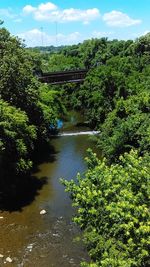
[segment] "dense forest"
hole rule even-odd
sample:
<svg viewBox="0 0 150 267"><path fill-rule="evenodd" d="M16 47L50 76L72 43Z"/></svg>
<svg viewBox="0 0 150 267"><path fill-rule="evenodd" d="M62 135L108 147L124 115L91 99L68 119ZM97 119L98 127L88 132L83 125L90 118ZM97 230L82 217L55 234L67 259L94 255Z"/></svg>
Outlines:
<svg viewBox="0 0 150 267"><path fill-rule="evenodd" d="M76 182L62 180L73 201L73 205L77 207L77 214L74 220L83 229L83 239L88 249L91 259L90 263L83 262L81 266L100 267L135 267L148 267L150 263L149 251L150 247L150 219L149 208L150 184L149 180L150 176L150 46L150 33L135 40L122 41L114 40L110 41L106 38L88 40L78 45L66 46L56 49L50 46L46 49L36 48L26 49L19 39L11 35L5 28L0 28L0 35L0 165L1 171L13 172L17 175L29 172L32 167L32 154L36 146L45 142L49 142L51 132L57 130L57 121L67 110L74 109L84 113L86 123L93 129L97 129L99 133L95 138L95 144L102 152L102 160L98 159L94 153L89 150L86 160L88 168L83 177L79 173ZM83 84L68 84L54 86L40 83L36 74L40 71L46 72L50 71L80 69L88 69L88 73ZM3 182L6 177L4 173Z"/></svg>
<svg viewBox="0 0 150 267"><path fill-rule="evenodd" d="M48 86L39 83L34 74L35 63L38 64L38 59L32 57L32 53L25 49L24 46L19 39L11 35L5 28L1 28L0 32L0 109L0 163L1 169L13 172L17 174L25 173L32 168L32 164L31 155L37 143L46 142L48 141L50 132L55 128L59 114L63 112L63 106L60 100L59 92L53 90L49 90Z"/></svg>
<svg viewBox="0 0 150 267"><path fill-rule="evenodd" d="M89 69L88 75L79 90L66 91L71 95L71 105L78 109L84 109L86 120L92 127L95 127L101 132L96 139L97 144L102 151L104 157L101 161L90 151L87 160L88 169L84 176L79 174L77 177L77 184L73 181L63 181L73 200L73 204L77 207L78 213L74 219L84 231L84 240L88 248L89 254L92 260L91 264L83 263L83 266L99 267L117 266L124 267L139 266L150 266L150 257L149 253L150 243L150 216L149 212L150 180L150 159L149 155L150 147L150 33L134 41L109 41L105 38L86 41L83 44L64 49L61 56L75 57Z"/></svg>

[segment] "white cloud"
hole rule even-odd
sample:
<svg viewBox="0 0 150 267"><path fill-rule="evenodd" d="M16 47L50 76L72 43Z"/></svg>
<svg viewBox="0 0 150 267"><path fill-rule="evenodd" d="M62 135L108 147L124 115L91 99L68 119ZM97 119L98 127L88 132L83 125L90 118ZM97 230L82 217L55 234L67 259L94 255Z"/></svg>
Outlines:
<svg viewBox="0 0 150 267"><path fill-rule="evenodd" d="M91 21L96 19L100 17L100 13L98 9L96 8L88 9L84 10L71 8L67 9L61 9L57 6L54 4L50 2L48 2L44 4L40 4L39 6L35 7L30 5L26 5L23 9L23 12L25 15L32 14L35 20L42 21L48 21L52 22L57 21L61 23L66 22L77 21L75 22L79 21L84 22L82 23L87 24Z"/></svg>
<svg viewBox="0 0 150 267"><path fill-rule="evenodd" d="M81 34L78 32L71 33L67 35L66 35L59 33L57 35L50 35L36 28L29 31L22 33L18 34L18 37L24 40L26 45L31 47L44 45L45 46L55 45L54 46L60 45L73 44L78 43L81 41L83 41Z"/></svg>
<svg viewBox="0 0 150 267"><path fill-rule="evenodd" d="M96 38L108 37L114 34L114 32L103 32L97 31L93 31L92 35L95 39Z"/></svg>
<svg viewBox="0 0 150 267"><path fill-rule="evenodd" d="M37 10L35 9L37 8L32 7L31 5L27 5L23 8L23 12L27 14L31 13Z"/></svg>
<svg viewBox="0 0 150 267"><path fill-rule="evenodd" d="M39 11L44 12L51 11L52 10L56 10L57 8L58 7L54 4L50 2L49 2L45 4L40 4L38 7Z"/></svg>
<svg viewBox="0 0 150 267"><path fill-rule="evenodd" d="M23 9L23 12L26 13L34 13L35 15L39 15L37 14L39 13L43 14L48 12L51 11L58 9L56 8L58 7L54 4L50 2L49 2L45 4L43 4L43 3L38 6L39 7L34 7L30 5L26 5Z"/></svg>
<svg viewBox="0 0 150 267"><path fill-rule="evenodd" d="M119 11L116 11L114 10L108 13L105 13L103 16L103 20L105 21L108 26L122 27L126 27L136 25L141 23L141 20L137 19L133 19L131 18L126 14Z"/></svg>

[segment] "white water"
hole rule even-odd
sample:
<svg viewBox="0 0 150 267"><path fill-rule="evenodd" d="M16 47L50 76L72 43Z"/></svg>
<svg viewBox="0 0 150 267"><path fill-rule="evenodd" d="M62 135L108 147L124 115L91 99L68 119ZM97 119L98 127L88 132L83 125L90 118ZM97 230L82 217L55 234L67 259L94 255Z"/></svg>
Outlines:
<svg viewBox="0 0 150 267"><path fill-rule="evenodd" d="M81 131L79 132L67 132L59 133L58 136L72 136L87 135L94 135L99 134L99 131Z"/></svg>

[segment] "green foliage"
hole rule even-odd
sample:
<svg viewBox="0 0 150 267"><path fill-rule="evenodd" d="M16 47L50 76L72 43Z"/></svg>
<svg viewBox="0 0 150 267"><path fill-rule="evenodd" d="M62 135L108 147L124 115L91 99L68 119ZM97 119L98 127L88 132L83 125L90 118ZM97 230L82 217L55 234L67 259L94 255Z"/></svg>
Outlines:
<svg viewBox="0 0 150 267"><path fill-rule="evenodd" d="M38 82L34 79L32 70L33 68L32 58L24 48L21 43L18 39L10 35L10 33L5 29L3 27L0 31L0 55L1 53L0 62L0 96L3 100L20 109L26 112L32 124L38 125L38 118L42 112L38 107L38 101L39 97L38 86L39 86Z"/></svg>
<svg viewBox="0 0 150 267"><path fill-rule="evenodd" d="M14 171L17 171L17 173L21 172L25 172L31 168L32 164L31 160L29 158L29 154L33 150L34 146L34 142L36 138L36 130L35 126L29 124L29 120L25 112L21 111L21 110L11 106L7 103L2 100L0 100L0 119L1 117L0 126L0 153L2 158L1 159L1 164L3 167L10 168ZM8 163L8 158L9 160L9 166Z"/></svg>
<svg viewBox="0 0 150 267"><path fill-rule="evenodd" d="M98 143L102 150L104 155L111 160L116 160L120 154L124 153L125 151L129 151L132 147L137 148L142 155L145 152L150 150L150 92L144 92L134 96L130 97L126 100L121 99L116 103L116 107L112 112L108 114L108 116L103 125L100 126L101 132L98 139Z"/></svg>
<svg viewBox="0 0 150 267"><path fill-rule="evenodd" d="M52 55L47 55L46 58L43 55L42 65L41 67L43 72L58 71L62 71L75 69L79 69L83 68L83 63L82 65L79 59L80 58L68 56L67 57L62 54L54 54Z"/></svg>
<svg viewBox="0 0 150 267"><path fill-rule="evenodd" d="M101 161L96 158L96 155L89 151L90 155L87 159L88 169L83 178L79 173L77 177L77 185L73 180L69 181L63 181L66 187L66 190L70 192L72 197L74 206L76 206L78 215L73 219L84 231L84 240L87 245L91 259L96 263L86 264L82 266L106 267L110 266L115 267L134 267L149 266L150 224L149 204L150 184L149 178L150 176L150 159L147 155L143 157L138 157L138 153L135 151L120 157L120 163L114 165L108 166L105 159Z"/></svg>
<svg viewBox="0 0 150 267"><path fill-rule="evenodd" d="M41 65L41 59L38 53L24 48L24 46L19 39L11 35L5 28L0 28L0 95L1 107L0 120L1 126L0 137L0 161L4 163L18 173L28 171L32 164L30 157L35 143L49 139L50 125L56 125L56 121L58 117L59 112L63 111L63 106L60 102L60 95L48 87L41 85L34 76L36 71L40 71ZM4 110L6 110L6 113L4 117Z"/></svg>
<svg viewBox="0 0 150 267"><path fill-rule="evenodd" d="M84 68L90 68L83 85L74 88L76 90L67 90L66 96L71 107L84 110L86 118L90 125L98 127L99 124L104 122L108 113L114 109L117 101L122 97L125 99L130 96L135 95L140 92L147 91L150 87L150 78L149 71L150 65L149 42L149 34L145 35L134 42L130 40L126 41L119 41L117 40L109 41L105 38L88 40L81 44L63 48L61 54L65 55L66 58L75 60L77 59L82 63L84 63ZM58 62L58 70L60 64Z"/></svg>
<svg viewBox="0 0 150 267"><path fill-rule="evenodd" d="M50 131L50 125L51 125L55 128L57 128L57 121L60 116L60 114L62 115L66 113L65 107L64 106L61 101L61 94L60 92L55 90L47 85L44 85L42 84L39 89L39 100L38 104L41 108L43 112L43 119L42 117L43 124L41 121L41 126L44 126L45 129L49 129L47 130Z"/></svg>
<svg viewBox="0 0 150 267"><path fill-rule="evenodd" d="M147 35L141 37L136 40L135 45L135 53L136 53L140 56L142 56L144 54L148 56L150 51L150 33L145 34Z"/></svg>
<svg viewBox="0 0 150 267"><path fill-rule="evenodd" d="M86 107L86 114L87 120L91 123L95 122L95 125L105 120L106 116L114 107L115 102L114 102L117 97L122 95L125 94L125 90L123 90L124 84L124 80L121 74L119 73L114 71L110 68L105 66L100 66L90 72L81 88L80 95L81 96L84 107Z"/></svg>
<svg viewBox="0 0 150 267"><path fill-rule="evenodd" d="M35 86L35 82L31 80L33 80L32 70L32 66L30 58L28 54L22 46L20 42L17 38L11 36L9 32L5 29L3 27L0 31L0 55L1 53L0 62L0 94L3 99L23 109L25 108L25 104L28 100L28 96L35 99L38 97L37 92L37 86ZM31 86L33 82L34 86ZM28 94L28 89L30 90ZM30 88L32 88L32 92L31 90Z"/></svg>

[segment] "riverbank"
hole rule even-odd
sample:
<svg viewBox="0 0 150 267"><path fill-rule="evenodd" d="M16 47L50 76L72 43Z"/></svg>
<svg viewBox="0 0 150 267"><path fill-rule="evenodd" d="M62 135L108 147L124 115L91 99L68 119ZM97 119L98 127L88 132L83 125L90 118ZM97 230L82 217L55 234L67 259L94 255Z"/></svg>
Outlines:
<svg viewBox="0 0 150 267"><path fill-rule="evenodd" d="M13 261L11 266L24 267L28 267L35 266L40 267L42 266L47 267L51 266L58 267L67 267L74 266L78 267L81 261L88 260L86 249L81 242L75 242L74 239L81 235L80 229L72 223L72 217L74 213L69 195L64 192L64 186L60 184L60 178L63 177L69 180L76 177L77 172L84 172L86 169L86 165L84 161L86 154L86 150L90 147L94 149L95 145L88 134L84 135L80 135L76 134L77 135L59 136L53 137L51 141L51 148L48 153L46 148L38 155L39 161L35 167L31 177L32 182L29 187L28 181L27 183L22 185L22 191L15 191L16 193L12 195L11 206L7 206L0 215L4 217L0 222L1 229L0 242L0 254L4 255L4 258L0 258L0 264L4 263L6 257L10 257ZM41 216L40 212L42 209L46 210L46 214Z"/></svg>

